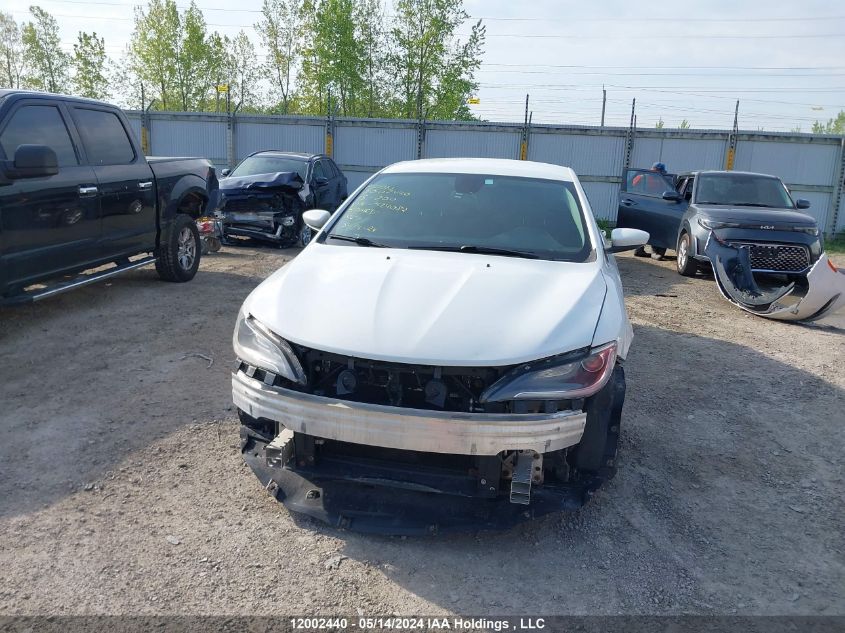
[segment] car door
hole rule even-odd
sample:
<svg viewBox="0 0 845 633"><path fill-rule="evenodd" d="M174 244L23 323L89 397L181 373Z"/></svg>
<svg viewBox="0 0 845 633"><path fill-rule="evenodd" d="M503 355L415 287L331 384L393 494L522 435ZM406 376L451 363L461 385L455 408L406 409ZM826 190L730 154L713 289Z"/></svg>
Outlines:
<svg viewBox="0 0 845 633"><path fill-rule="evenodd" d="M335 209L345 200L348 195L347 190L347 180L333 160L329 158L323 159L324 165L328 167L333 174L332 182L332 186L335 190Z"/></svg>
<svg viewBox="0 0 845 633"><path fill-rule="evenodd" d="M315 208L322 209L333 212L337 205L332 206L334 202L335 190L332 186L331 178L322 159L318 159L314 161L312 168L312 187L314 192Z"/></svg>
<svg viewBox="0 0 845 633"><path fill-rule="evenodd" d="M112 109L87 105L71 106L71 111L79 133L87 160L96 175L101 203L102 223L102 255L110 257L121 257L155 249L157 228L155 183L152 171L144 156L137 151L121 118Z"/></svg>
<svg viewBox="0 0 845 633"><path fill-rule="evenodd" d="M41 99L21 100L0 124L0 152L6 160L13 160L17 147L23 144L46 145L55 151L58 162L58 173L51 176L13 180L11 184L0 187L0 228L3 236L2 265L8 285L22 286L66 270L83 267L95 259L101 232L101 220L96 178L92 168L82 163L76 134L68 113L60 103L51 103Z"/></svg>
<svg viewBox="0 0 845 633"><path fill-rule="evenodd" d="M681 216L686 208L687 204L663 199L663 192L675 190L674 176L670 174L661 174L650 170L640 169L628 169L621 193L616 226L641 229L648 232L650 236L648 244L664 248L675 248L674 237L669 237L676 235Z"/></svg>

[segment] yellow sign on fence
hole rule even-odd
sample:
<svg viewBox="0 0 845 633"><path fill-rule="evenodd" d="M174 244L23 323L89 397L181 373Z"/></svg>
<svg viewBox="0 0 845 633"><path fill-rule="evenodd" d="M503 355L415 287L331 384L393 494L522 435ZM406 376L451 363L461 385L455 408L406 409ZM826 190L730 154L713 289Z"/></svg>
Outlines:
<svg viewBox="0 0 845 633"><path fill-rule="evenodd" d="M476 97L469 97L467 101L468 104L480 104L480 98Z"/></svg>
<svg viewBox="0 0 845 633"><path fill-rule="evenodd" d="M225 93L229 91L229 85L227 84L221 84L216 86L216 89L218 93Z"/></svg>

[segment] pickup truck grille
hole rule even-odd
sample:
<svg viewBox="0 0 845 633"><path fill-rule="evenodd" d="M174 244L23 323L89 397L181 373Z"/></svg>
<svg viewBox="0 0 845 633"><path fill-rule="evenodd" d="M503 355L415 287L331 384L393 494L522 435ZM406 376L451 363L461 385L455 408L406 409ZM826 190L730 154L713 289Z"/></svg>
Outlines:
<svg viewBox="0 0 845 633"><path fill-rule="evenodd" d="M810 256L806 246L790 244L754 243L741 243L733 242L733 246L749 246L752 271L759 272L797 273L804 272L810 265Z"/></svg>

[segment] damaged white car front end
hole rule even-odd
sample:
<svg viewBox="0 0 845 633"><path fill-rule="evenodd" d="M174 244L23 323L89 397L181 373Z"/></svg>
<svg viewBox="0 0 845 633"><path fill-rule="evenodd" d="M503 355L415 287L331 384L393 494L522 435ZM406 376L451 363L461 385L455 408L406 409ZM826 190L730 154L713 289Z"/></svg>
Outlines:
<svg viewBox="0 0 845 633"><path fill-rule="evenodd" d="M308 211L323 232L292 262L266 280L245 300L235 329L234 347L240 363L232 378L234 402L241 416L243 457L271 493L291 509L349 529L387 533L417 533L504 526L542 513L579 507L614 471L625 385L623 363L633 337L612 252L644 244L648 234L631 229L618 229L607 248L576 177L567 168L516 161L461 159L402 163L386 169L360 188L333 217Z"/></svg>

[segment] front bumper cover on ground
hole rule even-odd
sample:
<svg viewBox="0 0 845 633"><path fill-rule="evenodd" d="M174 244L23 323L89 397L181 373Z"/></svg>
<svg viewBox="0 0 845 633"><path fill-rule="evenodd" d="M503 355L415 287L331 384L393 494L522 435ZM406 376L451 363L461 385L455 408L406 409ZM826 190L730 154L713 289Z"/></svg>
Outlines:
<svg viewBox="0 0 845 633"><path fill-rule="evenodd" d="M779 287L763 290L757 283L752 273L747 249L725 243L715 238L711 232L704 251L712 263L717 285L721 293L727 300L750 313L772 319L792 321L811 321L819 319L845 306L845 270L837 270L827 256L824 252L806 275L806 287L792 282Z"/></svg>

